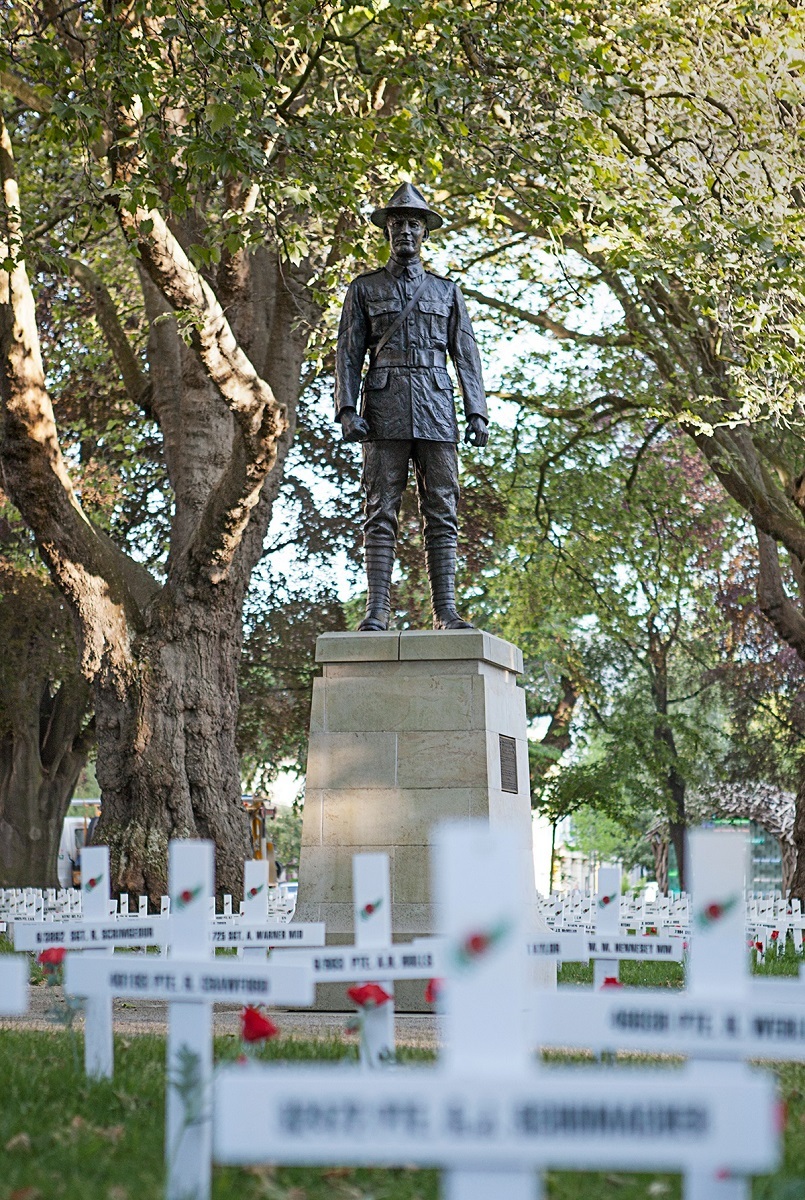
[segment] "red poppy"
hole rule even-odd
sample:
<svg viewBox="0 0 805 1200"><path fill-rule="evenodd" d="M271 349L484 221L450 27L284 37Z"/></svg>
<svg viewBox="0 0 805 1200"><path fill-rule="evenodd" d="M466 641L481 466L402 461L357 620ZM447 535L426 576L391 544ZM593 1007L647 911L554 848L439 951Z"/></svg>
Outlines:
<svg viewBox="0 0 805 1200"><path fill-rule="evenodd" d="M466 940L465 945L466 951L472 955L477 955L483 953L487 948L489 944L489 940L488 936L482 933L471 934Z"/></svg>
<svg viewBox="0 0 805 1200"><path fill-rule="evenodd" d="M347 992L348 997L360 1008L372 1007L379 1007L392 999L392 996L376 983L369 983L349 988Z"/></svg>
<svg viewBox="0 0 805 1200"><path fill-rule="evenodd" d="M443 980L436 978L431 978L428 983L425 991L424 998L425 1002L429 1004L435 1004L437 1001L443 986Z"/></svg>
<svg viewBox="0 0 805 1200"><path fill-rule="evenodd" d="M602 988L621 988L624 986L616 976L605 977Z"/></svg>
<svg viewBox="0 0 805 1200"><path fill-rule="evenodd" d="M37 958L37 962L45 966L61 966L64 960L67 950L63 947L51 947L41 952Z"/></svg>
<svg viewBox="0 0 805 1200"><path fill-rule="evenodd" d="M189 889L184 889L180 895L180 899L183 904L187 904L191 902L193 898L193 892Z"/></svg>
<svg viewBox="0 0 805 1200"><path fill-rule="evenodd" d="M279 1034L279 1028L258 1009L252 1006L246 1006L241 1013L241 1038L247 1042L256 1042L269 1039Z"/></svg>
<svg viewBox="0 0 805 1200"><path fill-rule="evenodd" d="M778 1101L775 1107L775 1124L777 1132L782 1135L785 1131L788 1117L788 1105L786 1101Z"/></svg>
<svg viewBox="0 0 805 1200"><path fill-rule="evenodd" d="M712 920L717 920L722 914L722 906L716 903L711 903L705 910L707 916Z"/></svg>
<svg viewBox="0 0 805 1200"><path fill-rule="evenodd" d="M771 933L771 940L775 941L778 940L779 936L779 931L774 929Z"/></svg>
<svg viewBox="0 0 805 1200"><path fill-rule="evenodd" d="M755 949L759 952L763 953L763 943L760 941L756 941L755 944Z"/></svg>

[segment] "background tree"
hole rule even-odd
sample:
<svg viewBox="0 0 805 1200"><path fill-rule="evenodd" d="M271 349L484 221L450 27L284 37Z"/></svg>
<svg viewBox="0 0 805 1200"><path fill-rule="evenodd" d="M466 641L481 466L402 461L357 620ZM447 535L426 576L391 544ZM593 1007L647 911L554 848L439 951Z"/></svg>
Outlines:
<svg viewBox="0 0 805 1200"><path fill-rule="evenodd" d="M497 557L485 580L485 603L500 629L526 645L535 697L545 692L566 714L562 740L552 751L535 747L533 781L537 804L546 804L551 820L559 820L581 804L586 790L593 805L608 796L608 812L616 815L621 797L624 812L659 810L667 814L683 883L686 787L705 778L725 756L729 732L723 727L717 649L724 621L714 600L729 559L725 549L741 539L742 520L677 435L667 431L646 447L643 428L624 425L615 433L605 424L570 443L563 429L539 416L521 419L513 433L508 471L499 474L509 513L496 534ZM565 751L571 743L570 717L575 727L573 759L557 773L555 750ZM572 389L583 406L583 381L576 379ZM550 698L531 705L535 711L550 712Z"/></svg>
<svg viewBox="0 0 805 1200"><path fill-rule="evenodd" d="M42 571L28 565L13 566L0 561L0 705L0 883L5 887L58 886L56 867L63 820L78 779L94 742L90 687L79 671L71 623L59 594Z"/></svg>
<svg viewBox="0 0 805 1200"><path fill-rule="evenodd" d="M0 296L4 438L1 454L5 486L34 534L41 555L75 618L82 673L93 681L103 808L97 836L109 844L117 885L154 894L165 891L167 840L173 836L208 836L217 843L218 887L236 893L247 848L235 738L241 608L280 485L295 426L303 363L337 277L338 264L363 253L364 226L357 212L360 197L378 194L409 161L424 132L401 101L407 74L393 71L409 16L392 8L377 14L300 3L155 12L146 4L102 14L84 5L27 5L7 13L3 89L15 99L1 137L5 251ZM144 408L158 428L172 496L169 549L160 571L150 571L92 520L77 492L55 426L50 383L44 374L29 275L22 254L34 267L43 262L38 233L101 277L100 262L117 262L126 246L137 268L148 332L145 362L124 336L114 350L131 402ZM57 146L75 149L61 189L36 187ZM13 163L13 142L19 147L22 201Z"/></svg>
<svg viewBox="0 0 805 1200"><path fill-rule="evenodd" d="M560 414L575 429L592 417L615 428L628 414L644 414L648 441L669 420L690 436L723 486L754 523L758 546L760 608L780 638L805 659L805 622L800 601L805 542L801 392L803 137L802 10L783 2L766 7L762 19L737 3L722 4L717 14L693 5L676 6L672 23L649 4L628 11L615 4L583 11L560 3L538 14L526 3L508 7L506 21L491 21L487 11L469 15L455 44L460 80L439 108L454 148L451 163L458 181L476 146L487 156L487 219L499 229L498 257L485 260L486 280L468 293L518 330L540 329L586 361L600 352L612 374L585 414L571 401ZM805 776L800 788L795 839L800 850L794 893L805 897ZM618 389L618 363L626 359L641 363L646 385L628 393Z"/></svg>

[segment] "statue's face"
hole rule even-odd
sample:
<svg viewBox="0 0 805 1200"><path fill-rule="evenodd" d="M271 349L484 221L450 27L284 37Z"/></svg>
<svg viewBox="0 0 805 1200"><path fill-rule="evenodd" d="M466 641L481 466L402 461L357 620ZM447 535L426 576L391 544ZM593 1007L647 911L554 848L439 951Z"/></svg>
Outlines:
<svg viewBox="0 0 805 1200"><path fill-rule="evenodd" d="M416 216L404 215L397 215L389 218L386 227L388 233L392 255L399 260L410 260L418 257L427 232L425 222Z"/></svg>

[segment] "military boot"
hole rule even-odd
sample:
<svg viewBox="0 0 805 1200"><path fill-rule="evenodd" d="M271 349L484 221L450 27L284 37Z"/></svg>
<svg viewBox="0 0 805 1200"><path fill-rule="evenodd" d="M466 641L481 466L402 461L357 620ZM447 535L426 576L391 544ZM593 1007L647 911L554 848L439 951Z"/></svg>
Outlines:
<svg viewBox="0 0 805 1200"><path fill-rule="evenodd" d="M388 627L390 616L390 596L391 578L395 557L395 548L388 546L366 546L364 553L368 587L366 614L358 627L358 631L386 631Z"/></svg>
<svg viewBox="0 0 805 1200"><path fill-rule="evenodd" d="M430 583L434 630L450 630L471 629L475 627L460 617L456 610L455 593L456 547L448 545L427 549L427 569Z"/></svg>

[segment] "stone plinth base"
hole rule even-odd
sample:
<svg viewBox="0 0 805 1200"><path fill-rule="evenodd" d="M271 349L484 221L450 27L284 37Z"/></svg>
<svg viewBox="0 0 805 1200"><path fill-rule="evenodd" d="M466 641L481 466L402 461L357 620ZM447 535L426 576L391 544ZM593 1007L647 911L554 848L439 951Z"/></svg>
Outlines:
<svg viewBox="0 0 805 1200"><path fill-rule="evenodd" d="M460 631L325 634L317 640L317 661L323 665L323 675L314 684L296 919L326 922L328 944L353 942L352 855L364 851L385 851L390 860L394 941L407 941L436 932L439 923L431 901L429 843L431 826L445 819L482 819L518 827L529 887L523 903L534 905L530 799L524 691L516 685L523 657L517 647L480 630ZM399 1008L420 1008L423 986L399 983L395 993ZM345 989L327 985L327 1005L342 1008ZM495 879L478 879L478 887L494 890Z"/></svg>

